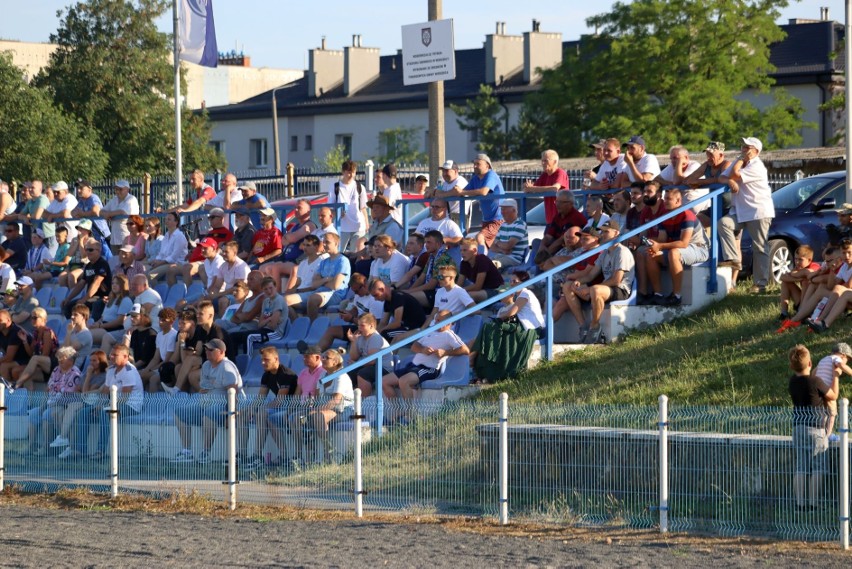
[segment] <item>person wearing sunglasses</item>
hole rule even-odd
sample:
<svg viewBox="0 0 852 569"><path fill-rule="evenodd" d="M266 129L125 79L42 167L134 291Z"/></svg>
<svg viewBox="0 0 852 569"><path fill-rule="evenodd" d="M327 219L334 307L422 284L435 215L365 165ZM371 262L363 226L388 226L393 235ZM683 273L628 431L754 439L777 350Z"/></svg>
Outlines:
<svg viewBox="0 0 852 569"><path fill-rule="evenodd" d="M109 264L101 255L101 243L95 239L90 239L85 245L85 255L88 261L83 270L82 277L71 289L61 305L66 318L70 318L72 308L79 303L84 303L91 309L93 318L98 321L104 308L104 298L108 296L112 279L111 270Z"/></svg>

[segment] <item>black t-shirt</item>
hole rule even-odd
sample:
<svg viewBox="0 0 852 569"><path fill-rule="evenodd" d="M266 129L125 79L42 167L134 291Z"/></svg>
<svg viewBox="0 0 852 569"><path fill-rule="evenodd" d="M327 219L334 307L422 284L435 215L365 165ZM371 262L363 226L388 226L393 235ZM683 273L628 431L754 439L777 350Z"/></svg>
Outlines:
<svg viewBox="0 0 852 569"><path fill-rule="evenodd" d="M206 352L203 346L208 342L214 339L222 339L226 346L226 355L233 360L236 356L235 354L231 357L233 349L231 345L230 338L228 334L221 327L214 323L208 332L201 325L196 325L194 335L187 341L187 345L195 348L200 341L202 345L200 356L203 361L207 361Z"/></svg>
<svg viewBox="0 0 852 569"><path fill-rule="evenodd" d="M281 389L288 389L287 395L294 395L297 387L297 375L287 368L279 364L278 370L271 372L264 372L261 379L261 385L267 387L269 391L277 395Z"/></svg>
<svg viewBox="0 0 852 569"><path fill-rule="evenodd" d="M504 280L499 270L489 258L483 254L477 254L472 267L467 261L462 261L460 265L460 273L474 284L478 274L484 272L486 275L483 285L483 290L491 290L496 289L504 284Z"/></svg>
<svg viewBox="0 0 852 569"><path fill-rule="evenodd" d="M402 320L401 325L408 329L418 328L423 325L426 317L423 307L420 304L413 296L404 292L394 290L391 295L391 299L384 302L384 312L393 315L397 308L403 307Z"/></svg>
<svg viewBox="0 0 852 569"><path fill-rule="evenodd" d="M8 331L7 335L0 333L0 349L4 354L8 352L10 347L17 346L17 350L14 356L14 361L19 364L26 365L30 359L26 351L22 341L18 336L18 334L21 329L17 324L12 323Z"/></svg>
<svg viewBox="0 0 852 569"><path fill-rule="evenodd" d="M253 238L255 231L254 227L250 224L241 229L237 230L234 235L234 239L239 244L238 253L251 253L253 246Z"/></svg>
<svg viewBox="0 0 852 569"><path fill-rule="evenodd" d="M811 376L801 376L793 374L789 379L788 390L794 406L793 421L794 425L804 425L816 427L822 426L825 408L825 389L821 379Z"/></svg>
<svg viewBox="0 0 852 569"><path fill-rule="evenodd" d="M112 278L109 263L101 256L97 261L91 262L84 266L83 273L83 280L85 281L87 290L96 277L103 276L103 278L98 289L93 296L107 296L110 290Z"/></svg>
<svg viewBox="0 0 852 569"><path fill-rule="evenodd" d="M133 354L134 362L141 362L146 365L152 360L156 351L156 339L157 335L156 331L151 328L144 330L135 330L131 333L130 342L130 348Z"/></svg>
<svg viewBox="0 0 852 569"><path fill-rule="evenodd" d="M20 236L14 239L6 241L2 246L5 249L11 252L11 256L4 262L9 265L17 272L21 271L25 266L27 258L27 253L28 247L23 237Z"/></svg>

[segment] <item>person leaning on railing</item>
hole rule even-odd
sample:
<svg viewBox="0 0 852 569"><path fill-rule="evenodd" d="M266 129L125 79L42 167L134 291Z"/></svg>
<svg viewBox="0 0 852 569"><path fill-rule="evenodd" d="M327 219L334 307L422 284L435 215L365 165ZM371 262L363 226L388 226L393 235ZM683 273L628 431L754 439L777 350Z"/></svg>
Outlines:
<svg viewBox="0 0 852 569"><path fill-rule="evenodd" d="M542 152L541 159L543 172L535 182L531 180L526 180L524 184L524 192L531 194L550 194L552 192L567 189L569 188L569 181L566 171L558 167L559 157L555 150L548 149ZM546 223L550 223L557 214L555 199L551 194L544 197Z"/></svg>

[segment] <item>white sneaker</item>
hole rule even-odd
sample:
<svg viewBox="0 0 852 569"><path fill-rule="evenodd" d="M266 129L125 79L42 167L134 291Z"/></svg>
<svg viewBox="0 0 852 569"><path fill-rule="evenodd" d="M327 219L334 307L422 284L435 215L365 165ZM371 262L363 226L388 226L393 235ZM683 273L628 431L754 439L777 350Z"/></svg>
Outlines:
<svg viewBox="0 0 852 569"><path fill-rule="evenodd" d="M171 386L169 386L163 383L161 386L163 388L164 392L168 393L170 396L174 396L179 390L175 387Z"/></svg>
<svg viewBox="0 0 852 569"><path fill-rule="evenodd" d="M68 438L58 435L54 440L54 441L50 443L49 448L58 448L65 447L69 446L70 442Z"/></svg>
<svg viewBox="0 0 852 569"><path fill-rule="evenodd" d="M194 460L193 454L191 450L186 449L182 449L171 461L171 463L184 463L193 462Z"/></svg>
<svg viewBox="0 0 852 569"><path fill-rule="evenodd" d="M58 459L65 460L79 455L79 453L70 447L68 447L58 455Z"/></svg>

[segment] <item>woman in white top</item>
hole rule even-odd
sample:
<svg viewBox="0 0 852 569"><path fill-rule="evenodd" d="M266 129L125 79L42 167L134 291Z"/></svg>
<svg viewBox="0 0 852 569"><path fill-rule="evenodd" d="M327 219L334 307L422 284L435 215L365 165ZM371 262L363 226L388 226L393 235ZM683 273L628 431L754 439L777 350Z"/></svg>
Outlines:
<svg viewBox="0 0 852 569"><path fill-rule="evenodd" d="M320 405L309 413L306 419L306 424L311 425L316 434L317 440L323 444L324 455L327 462L332 458L333 448L328 437L329 425L339 416L346 416L352 409L354 402L354 390L351 378L346 374L341 374L331 380L330 376L344 367L341 351L328 350L321 356L321 364L328 374L319 381ZM301 433L296 433L297 440L301 439ZM315 456L315 452L310 452L309 457Z"/></svg>

